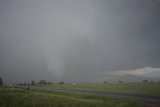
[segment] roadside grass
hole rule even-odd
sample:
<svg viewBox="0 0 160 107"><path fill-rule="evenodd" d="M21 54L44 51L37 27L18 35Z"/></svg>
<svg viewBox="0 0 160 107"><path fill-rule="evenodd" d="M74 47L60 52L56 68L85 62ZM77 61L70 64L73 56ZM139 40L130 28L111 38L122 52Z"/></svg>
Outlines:
<svg viewBox="0 0 160 107"><path fill-rule="evenodd" d="M29 91L29 92L23 89L17 89L17 88L12 91L11 88L6 88L5 90L2 88L0 88L0 107L142 107L142 104L139 103L135 101L131 100L117 98L107 97L95 96L78 94L59 92L55 92L40 90L35 90Z"/></svg>

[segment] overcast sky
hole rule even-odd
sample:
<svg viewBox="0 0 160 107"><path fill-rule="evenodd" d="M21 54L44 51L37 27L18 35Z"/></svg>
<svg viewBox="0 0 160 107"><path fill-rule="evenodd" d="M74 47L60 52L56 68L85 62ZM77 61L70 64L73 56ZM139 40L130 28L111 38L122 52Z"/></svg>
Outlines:
<svg viewBox="0 0 160 107"><path fill-rule="evenodd" d="M160 68L160 0L0 0L0 75L6 82L23 82L25 81L45 79L49 81L91 81L97 77L96 74L103 72L113 72L120 70L127 70L133 72L132 69L140 69L149 66L153 68Z"/></svg>

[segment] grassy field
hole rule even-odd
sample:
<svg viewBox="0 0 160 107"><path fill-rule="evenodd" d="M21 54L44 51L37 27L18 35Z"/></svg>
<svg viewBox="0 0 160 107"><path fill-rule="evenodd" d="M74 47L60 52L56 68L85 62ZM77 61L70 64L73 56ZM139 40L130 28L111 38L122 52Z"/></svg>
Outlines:
<svg viewBox="0 0 160 107"><path fill-rule="evenodd" d="M101 83L93 84L89 83L91 84L84 83L86 84L63 84L65 85L56 84L43 87L44 86L39 86L39 88L46 88L50 89L55 88L72 89L79 89L94 90L101 90L105 91L118 92L133 93L138 93L149 94L153 94L160 95L160 83L120 83L122 84L116 83L111 83L105 84Z"/></svg>
<svg viewBox="0 0 160 107"><path fill-rule="evenodd" d="M24 89L17 88L15 88L13 92L9 87L4 90L4 89L2 86L0 89L0 107L142 107L142 104L141 104L137 102L124 99L123 99L108 97L93 96L89 95L75 94L61 92L57 92L34 90L30 90L29 92Z"/></svg>

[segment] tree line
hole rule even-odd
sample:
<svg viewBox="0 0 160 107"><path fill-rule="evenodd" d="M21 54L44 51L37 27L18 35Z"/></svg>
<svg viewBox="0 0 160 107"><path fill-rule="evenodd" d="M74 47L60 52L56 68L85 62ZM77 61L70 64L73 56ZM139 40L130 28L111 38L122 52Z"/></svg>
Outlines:
<svg viewBox="0 0 160 107"><path fill-rule="evenodd" d="M17 84L14 85L25 86L29 86L42 85L52 85L53 83L49 81L43 80L39 80L41 81L36 82L33 80L30 82L25 82ZM2 78L0 76L0 86L3 86L4 84ZM64 81L61 81L57 84L64 84Z"/></svg>
<svg viewBox="0 0 160 107"><path fill-rule="evenodd" d="M45 80L40 80L39 82L35 82L33 79L31 82L27 83L28 82L19 83L20 86L29 86L42 85L49 85L54 84L52 82L48 82Z"/></svg>

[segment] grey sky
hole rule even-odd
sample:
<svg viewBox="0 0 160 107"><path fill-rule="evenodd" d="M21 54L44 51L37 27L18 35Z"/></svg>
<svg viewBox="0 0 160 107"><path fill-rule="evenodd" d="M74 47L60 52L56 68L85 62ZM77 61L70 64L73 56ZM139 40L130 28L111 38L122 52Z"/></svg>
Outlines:
<svg viewBox="0 0 160 107"><path fill-rule="evenodd" d="M45 79L51 81L58 81L62 80L69 81L91 81L96 78L98 73L103 72L123 70L128 70L142 68L146 66L156 67L160 67L160 11L160 0L0 0L0 76L5 79L5 81L21 82L25 81Z"/></svg>

